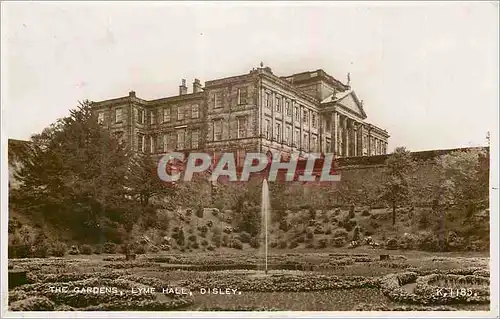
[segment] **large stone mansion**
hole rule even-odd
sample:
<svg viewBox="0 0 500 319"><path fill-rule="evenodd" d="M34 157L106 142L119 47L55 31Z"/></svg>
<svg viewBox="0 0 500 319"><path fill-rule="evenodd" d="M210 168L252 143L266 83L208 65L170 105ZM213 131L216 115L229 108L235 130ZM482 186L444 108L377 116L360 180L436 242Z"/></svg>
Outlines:
<svg viewBox="0 0 500 319"><path fill-rule="evenodd" d="M298 153L302 156L313 152L334 153L338 158L387 154L388 132L369 123L363 105L349 85L343 84L320 69L281 77L274 75L270 67L259 67L249 73L205 82L204 88L196 78L189 94L185 79L179 87L179 95L149 101L137 97L135 92L131 91L128 96L92 103L92 107L98 115L98 120L112 131L117 137L138 151L160 155L172 150L185 151L205 150L213 152L232 151L238 153L238 161L242 159L245 152L280 152L284 154Z"/></svg>

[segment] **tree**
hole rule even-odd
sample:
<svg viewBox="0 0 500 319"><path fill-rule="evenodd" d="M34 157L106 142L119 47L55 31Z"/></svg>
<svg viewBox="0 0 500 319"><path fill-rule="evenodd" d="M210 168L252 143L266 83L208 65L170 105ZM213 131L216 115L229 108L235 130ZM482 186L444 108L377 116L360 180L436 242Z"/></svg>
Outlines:
<svg viewBox="0 0 500 319"><path fill-rule="evenodd" d="M413 171L414 163L410 152L404 147L397 147L394 152L390 155L386 161L385 175L386 179L384 186L383 198L391 203L392 207L392 224L395 225L396 221L396 209L398 204L408 198L410 186L411 174Z"/></svg>
<svg viewBox="0 0 500 319"><path fill-rule="evenodd" d="M70 110L70 115L60 119L42 132L32 137L29 152L21 160L21 168L16 175L20 182L20 188L13 195L13 201L27 212L40 214L42 218L49 222L63 227L81 238L100 237L103 233L102 225L118 223L130 226L130 214L135 214L134 204L127 200L127 179L130 157L126 148L104 127L98 123L96 114L92 110L90 102L86 101L80 103L76 109Z"/></svg>

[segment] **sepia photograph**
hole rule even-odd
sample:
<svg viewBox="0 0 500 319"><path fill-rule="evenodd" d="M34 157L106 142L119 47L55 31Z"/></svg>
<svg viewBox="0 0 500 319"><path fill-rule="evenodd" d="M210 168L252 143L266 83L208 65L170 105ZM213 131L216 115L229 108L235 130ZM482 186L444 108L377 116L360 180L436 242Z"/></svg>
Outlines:
<svg viewBox="0 0 500 319"><path fill-rule="evenodd" d="M2 121L1 292L2 318L105 317L275 317L292 316L326 317L429 316L498 318L498 243L499 1L435 2L389 1L275 2L1 1L1 93Z"/></svg>

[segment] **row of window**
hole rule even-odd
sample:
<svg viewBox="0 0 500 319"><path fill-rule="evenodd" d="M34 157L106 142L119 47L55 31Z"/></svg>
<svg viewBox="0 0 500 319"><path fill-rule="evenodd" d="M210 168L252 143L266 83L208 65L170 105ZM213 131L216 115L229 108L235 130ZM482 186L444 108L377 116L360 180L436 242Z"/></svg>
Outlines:
<svg viewBox="0 0 500 319"><path fill-rule="evenodd" d="M275 111L278 113L282 113L283 109L283 103L284 105L284 109L286 117L292 117L292 101L288 100L284 97L280 96L275 93L274 104ZM309 112L311 112L311 125L314 129L318 127L318 117L317 113L311 111L303 108L302 113L302 123L308 123L309 119ZM273 110L273 100L271 97L271 92L265 92L265 99L264 104L268 109ZM301 119L300 106L298 105L293 106L295 117L295 121L300 122Z"/></svg>
<svg viewBox="0 0 500 319"><path fill-rule="evenodd" d="M244 105L248 103L248 90L246 87L242 87L237 89L236 102L237 105ZM218 91L213 93L213 102L214 108L222 108L224 103L223 102L223 93L222 91Z"/></svg>
<svg viewBox="0 0 500 319"><path fill-rule="evenodd" d="M305 149L310 149L313 151L317 151L318 144L316 135L311 135L311 145L309 145L309 133L305 132L303 134L302 145L300 139L300 129L298 128L295 129L295 135L292 134L293 131L291 125L286 125L285 130L285 134L282 138L282 124L276 121L275 126L275 134L274 138L278 141L282 141L287 144L293 144L291 145L301 146ZM267 139L272 139L272 127L270 119L266 119L264 129L265 135Z"/></svg>
<svg viewBox="0 0 500 319"><path fill-rule="evenodd" d="M197 149L199 147L200 137L200 130L193 130L189 131L185 129L178 129L174 132L166 133L159 135L151 135L147 136L141 133L137 134L137 150L142 152L146 152L146 147L148 147L150 153L155 153L157 149L161 147L163 152L175 150L193 149ZM148 141L148 145L146 145L146 140Z"/></svg>
<svg viewBox="0 0 500 319"><path fill-rule="evenodd" d="M191 109L191 119L198 119L200 115L199 114L199 104L194 104L189 106L179 106L176 108L177 112L177 120L182 120L188 118L189 114L188 113ZM149 120L151 125L156 124L161 119L163 123L170 122L172 117L171 114L171 108L163 108L163 117L161 118L158 116L159 110L153 110L149 111ZM143 109L135 109L136 121L140 124L145 124L146 120L146 111ZM114 111L114 123L121 123L123 119L123 112L122 108L116 108ZM98 122L103 125L104 122L104 112L98 112Z"/></svg>
<svg viewBox="0 0 500 319"><path fill-rule="evenodd" d="M236 138L243 138L247 137L247 126L248 122L246 117L238 117L236 121ZM223 138L223 121L224 120L220 119L218 120L214 120L213 123L213 141L221 141Z"/></svg>

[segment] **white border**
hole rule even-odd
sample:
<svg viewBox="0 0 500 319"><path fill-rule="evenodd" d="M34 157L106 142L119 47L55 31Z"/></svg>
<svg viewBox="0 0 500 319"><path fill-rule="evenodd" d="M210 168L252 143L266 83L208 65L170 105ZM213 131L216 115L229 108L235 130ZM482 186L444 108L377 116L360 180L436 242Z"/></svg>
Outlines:
<svg viewBox="0 0 500 319"><path fill-rule="evenodd" d="M1 80L1 123L0 127L1 135L1 208L0 224L1 228L1 293L0 304L3 318L107 318L111 317L122 318L157 318L161 317L174 318L190 317L195 318L231 318L238 317L261 318L287 318L302 317L306 318L339 317L365 318L374 317L407 318L411 317L420 318L436 317L443 318L498 318L500 313L499 308L499 276L498 272L499 258L498 245L499 241L498 190L499 183L498 160L499 131L498 122L498 107L499 101L497 95L497 103L495 107L497 124L491 133L490 154L490 266L491 278L490 311L462 312L439 311L423 312L418 311L404 312L385 312L379 311L339 312L333 311L329 312L299 311L271 312L205 312L183 311L153 312L54 312L8 312L7 307L8 286L7 282L8 274L7 259L8 237L8 159L7 152L8 138L4 129L6 124L4 108L4 94L8 84ZM276 5L299 6L305 4L309 6L314 5L356 6L367 4L374 6L383 6L424 5L415 1L400 2L368 2L364 1L356 2L321 2L313 1L309 2L273 3L265 1L259 2L245 2L238 2L238 5ZM206 3L186 1L182 3L172 2L164 5L215 5L211 3ZM5 50L2 44L1 71L5 72L7 66L4 59ZM128 4L136 4L129 1ZM143 1L148 3L152 1Z"/></svg>

